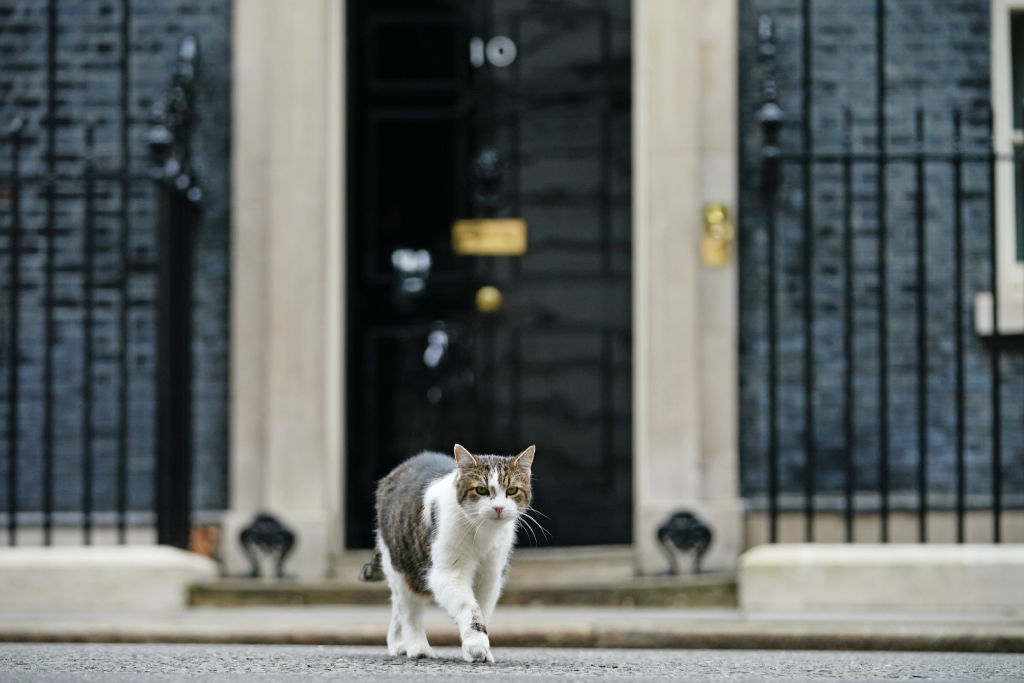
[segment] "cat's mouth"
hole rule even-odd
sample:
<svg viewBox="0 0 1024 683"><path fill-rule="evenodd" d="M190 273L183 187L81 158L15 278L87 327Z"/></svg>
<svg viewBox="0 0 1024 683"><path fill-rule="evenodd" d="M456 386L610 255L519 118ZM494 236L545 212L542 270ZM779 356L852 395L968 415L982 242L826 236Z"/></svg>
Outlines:
<svg viewBox="0 0 1024 683"><path fill-rule="evenodd" d="M508 508L493 507L487 514L487 516L490 520L498 522L505 522L514 518L516 513Z"/></svg>

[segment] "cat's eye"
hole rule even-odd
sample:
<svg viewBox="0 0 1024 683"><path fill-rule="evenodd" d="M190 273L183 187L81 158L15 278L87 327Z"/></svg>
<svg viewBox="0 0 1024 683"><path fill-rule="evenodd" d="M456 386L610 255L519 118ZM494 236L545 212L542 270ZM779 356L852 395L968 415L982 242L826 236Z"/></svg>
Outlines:
<svg viewBox="0 0 1024 683"><path fill-rule="evenodd" d="M480 486L475 488L475 490L478 495L483 496L489 495L489 489L486 487Z"/></svg>
<svg viewBox="0 0 1024 683"><path fill-rule="evenodd" d="M509 486L506 491L506 495L511 496L515 495L519 491L519 487L515 486Z"/></svg>

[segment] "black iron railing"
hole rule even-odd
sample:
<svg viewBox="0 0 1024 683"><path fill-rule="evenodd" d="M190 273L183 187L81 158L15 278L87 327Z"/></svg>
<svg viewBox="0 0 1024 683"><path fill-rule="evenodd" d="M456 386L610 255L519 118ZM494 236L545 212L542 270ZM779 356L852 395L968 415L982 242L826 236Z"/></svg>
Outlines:
<svg viewBox="0 0 1024 683"><path fill-rule="evenodd" d="M867 134L859 135L850 107L836 109L833 119L840 122L840 143L829 148L816 141L812 113L822 106L810 96L812 29L808 2L802 2L804 93L799 131L788 139L800 141L787 148L779 141L786 116L778 102L772 18L761 17L758 27L761 105L756 115L761 137L760 198L755 217L745 217L763 226L766 370L764 473L769 540L780 541L779 522L782 512L802 512L805 541L813 541L823 498L829 497L828 511L842 514L845 540L854 541L855 515L866 512L879 515L879 540L891 541L892 500L916 514L917 540L928 541L930 513L939 508L955 512L955 540L965 542L967 509L984 508L991 512L990 540L1001 542L1007 480L1007 446L1003 435L1024 429L1024 363L1020 362L1021 338L1001 335L996 170L1006 164L1023 171L1020 158L994 151L991 111L972 113L976 125L968 142L961 110L929 118L920 107L913 112L912 138L897 148L887 136L885 63L885 2L878 2L877 115ZM975 292L991 291L992 323L990 336L979 338L969 314ZM818 242L827 230L839 246L825 276ZM952 490L937 491L929 470L941 461L951 471ZM989 480L987 487L967 487L982 468ZM968 366L987 366L987 379L968 373ZM854 143L872 137L877 141L873 150ZM1012 462L1024 462L1024 452L1014 446ZM1024 490L1010 491L1018 507ZM785 432L797 424L798 438Z"/></svg>
<svg viewBox="0 0 1024 683"><path fill-rule="evenodd" d="M201 193L192 172L189 143L194 122L195 39L187 38L182 44L170 89L154 108L148 141L154 164L147 174L132 171L128 144L127 99L122 97L121 120L85 123L77 127L80 143L73 154L59 148L51 84L51 110L41 130L30 130L17 119L0 139L0 256L4 263L0 304L3 434L0 438L4 525L9 546L19 544L19 532L33 530L45 546L55 542L55 526L77 526L84 544L94 543L97 520L114 529L115 542L126 544L130 525L155 525L157 542L186 547L189 533L191 456L191 301L193 245ZM28 140L43 140L43 163L27 163L23 152ZM117 158L97 154L97 136L120 140ZM140 224L132 217L141 195L151 203L142 213L155 218ZM157 243L155 254L132 243L141 234ZM76 127L63 121L60 132L66 146ZM136 403L132 400L133 388L156 397ZM127 61L124 57L122 89L127 90ZM50 42L56 38L51 10Z"/></svg>
<svg viewBox="0 0 1024 683"><path fill-rule="evenodd" d="M158 187L157 236L158 251L157 286L156 450L155 497L158 542L183 548L188 546L191 514L191 485L193 462L192 393L193 382L192 343L193 280L196 233L203 194L193 167L191 140L196 121L195 102L195 75L199 47L193 37L186 37L180 45L178 62L169 88L154 108L148 139L153 165L151 175Z"/></svg>

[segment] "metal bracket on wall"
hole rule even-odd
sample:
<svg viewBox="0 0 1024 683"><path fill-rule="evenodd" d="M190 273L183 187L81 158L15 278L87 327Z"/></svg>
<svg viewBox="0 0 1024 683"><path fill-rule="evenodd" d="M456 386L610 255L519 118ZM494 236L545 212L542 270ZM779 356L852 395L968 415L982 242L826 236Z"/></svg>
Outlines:
<svg viewBox="0 0 1024 683"><path fill-rule="evenodd" d="M251 524L242 530L239 537L245 554L251 565L250 578L259 578L265 574L261 571L260 553L270 557L274 564L274 578L287 578L284 569L284 562L294 546L296 538L295 533L286 527L275 517L267 513L261 513L256 516Z"/></svg>
<svg viewBox="0 0 1024 683"><path fill-rule="evenodd" d="M676 555L677 551L693 553L693 573L701 573L700 563L703 556L712 542L713 536L711 529L692 513L685 510L680 510L672 514L658 529L656 533L659 545L669 564L668 568L665 573L669 575L678 575L680 571Z"/></svg>

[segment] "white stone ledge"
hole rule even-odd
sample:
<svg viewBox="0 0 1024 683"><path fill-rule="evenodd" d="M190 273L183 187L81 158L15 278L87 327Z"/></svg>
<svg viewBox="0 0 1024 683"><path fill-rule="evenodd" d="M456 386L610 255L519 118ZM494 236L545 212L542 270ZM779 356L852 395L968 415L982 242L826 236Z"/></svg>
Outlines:
<svg viewBox="0 0 1024 683"><path fill-rule="evenodd" d="M171 547L152 546L69 547L17 547L0 549L0 610L115 610L156 611L180 609L186 605L188 587L191 583L216 577L218 573L216 564L208 558Z"/></svg>
<svg viewBox="0 0 1024 683"><path fill-rule="evenodd" d="M837 612L879 611L989 613L1024 615L1024 544L775 544L755 547L740 556L739 599L741 608L749 613L830 611Z"/></svg>

